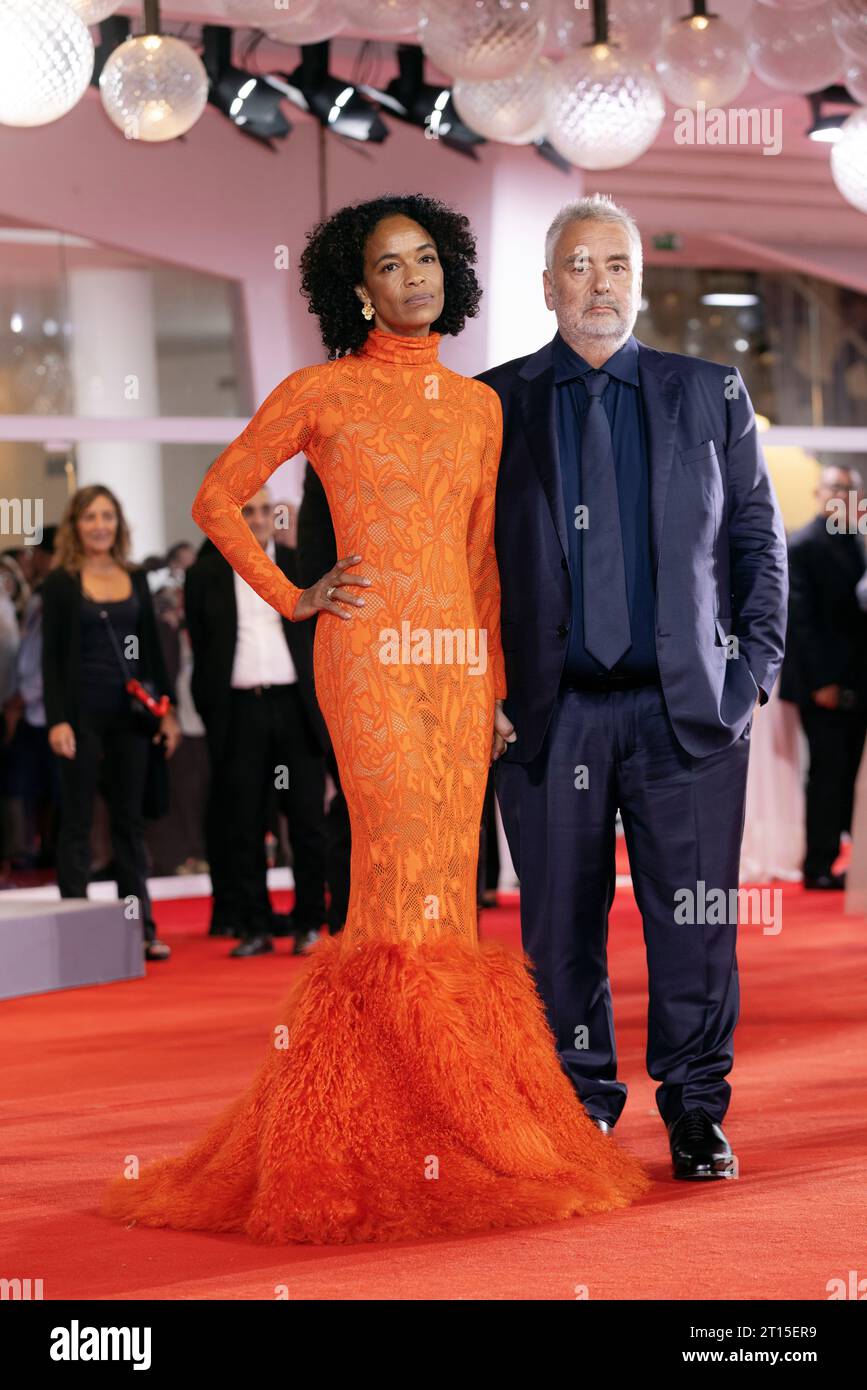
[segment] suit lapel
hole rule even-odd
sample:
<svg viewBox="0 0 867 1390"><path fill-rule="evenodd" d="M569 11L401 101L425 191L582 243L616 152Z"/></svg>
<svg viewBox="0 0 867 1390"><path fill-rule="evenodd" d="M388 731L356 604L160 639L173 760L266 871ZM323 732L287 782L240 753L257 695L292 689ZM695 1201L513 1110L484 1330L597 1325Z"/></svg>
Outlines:
<svg viewBox="0 0 867 1390"><path fill-rule="evenodd" d="M568 544L565 513L562 491L556 421L556 395L554 383L554 370L551 358L551 344L547 345L527 360L520 374L521 388L518 393L519 406L526 439L546 497L564 556L568 558Z"/></svg>
<svg viewBox="0 0 867 1390"><path fill-rule="evenodd" d="M648 465L650 476L650 533L651 557L654 573L658 572L661 540L667 493L674 453L676 431L682 396L682 386L675 373L666 371L661 355L639 342L639 378L647 440Z"/></svg>

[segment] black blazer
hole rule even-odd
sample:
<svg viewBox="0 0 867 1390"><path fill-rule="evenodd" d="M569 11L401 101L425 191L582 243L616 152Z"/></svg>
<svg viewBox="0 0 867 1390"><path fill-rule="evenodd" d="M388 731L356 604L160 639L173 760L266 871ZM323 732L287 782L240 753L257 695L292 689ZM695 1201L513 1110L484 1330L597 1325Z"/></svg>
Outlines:
<svg viewBox="0 0 867 1390"><path fill-rule="evenodd" d="M80 715L80 605L82 592L80 575L59 567L47 575L39 591L42 597L42 667L47 728L67 721L77 732ZM138 624L139 650L138 678L143 682L151 682L160 694L168 694L173 706L176 702L175 691L166 669L146 572L138 567L130 570L133 589L141 604Z"/></svg>
<svg viewBox="0 0 867 1390"><path fill-rule="evenodd" d="M237 636L237 610L232 566L211 542L205 542L194 565L187 570L185 580L185 616L193 650L192 699L206 727L212 757L222 757L229 728L232 673ZM299 690L310 727L324 753L328 747L328 734L316 700L313 673L313 625L307 621L292 622L284 617L282 622L288 648L298 676ZM276 543L275 562L290 581L297 584L295 551Z"/></svg>
<svg viewBox="0 0 867 1390"><path fill-rule="evenodd" d="M801 705L812 705L811 692L834 683L856 692L862 704L867 703L867 614L859 607L854 590L865 569L855 546L827 532L825 515L820 515L789 538L790 590L786 655L781 676L780 698Z"/></svg>

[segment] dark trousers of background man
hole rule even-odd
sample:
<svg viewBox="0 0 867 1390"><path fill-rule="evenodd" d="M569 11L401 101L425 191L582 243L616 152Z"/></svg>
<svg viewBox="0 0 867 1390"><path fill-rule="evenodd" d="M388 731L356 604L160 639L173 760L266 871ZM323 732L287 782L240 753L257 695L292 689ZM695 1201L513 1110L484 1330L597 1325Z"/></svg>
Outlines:
<svg viewBox="0 0 867 1390"><path fill-rule="evenodd" d="M727 1110L731 1089L725 1078L733 1063L732 1037L738 1015L737 922L677 924L678 890L687 889L698 899L700 879L710 888L737 889L751 723L733 746L700 759L687 753L676 739L659 686L644 686L605 693L570 689L560 694L540 753L528 764L497 761L497 793L512 857L520 882L523 947L531 958L561 1059L578 1095L592 1116L614 1123L625 1105L627 1086L617 1078L614 1024L607 964L608 916L615 894L615 815L620 807L635 897L643 920L649 979L647 1070L658 1082L657 1105L667 1125L688 1109L703 1108L719 1124Z"/></svg>
<svg viewBox="0 0 867 1390"><path fill-rule="evenodd" d="M131 714L125 709L115 713L99 713L92 710L83 714L76 732L76 758L57 757L61 788L61 815L56 858L57 880L62 898L86 898L90 866L91 838L95 794L98 786L106 800L109 813L118 897L136 896L145 940L154 940L156 933L146 879L147 869L142 810L149 755L149 739L137 729Z"/></svg>
<svg viewBox="0 0 867 1390"><path fill-rule="evenodd" d="M297 684L232 690L229 729L219 766L212 767L212 795L209 805L208 851L215 897L214 926L231 927L240 938L271 934L274 926L268 889L265 841L269 804L276 787L287 784L282 804L287 814L295 883L294 930L318 930L325 920L324 894L326 841L324 803L326 761L305 715Z"/></svg>
<svg viewBox="0 0 867 1390"><path fill-rule="evenodd" d="M805 877L816 878L831 874L832 866L840 851L841 833L851 831L855 787L867 731L867 711L831 710L813 704L809 706L799 706L802 725L809 744L809 769L806 790L806 853L803 869Z"/></svg>
<svg viewBox="0 0 867 1390"><path fill-rule="evenodd" d="M345 925L350 889L351 829L346 801L340 782L339 773L333 751L329 743L327 766L336 789L328 808L326 819L327 853L326 873L330 894L327 916L329 931L332 935L338 933Z"/></svg>

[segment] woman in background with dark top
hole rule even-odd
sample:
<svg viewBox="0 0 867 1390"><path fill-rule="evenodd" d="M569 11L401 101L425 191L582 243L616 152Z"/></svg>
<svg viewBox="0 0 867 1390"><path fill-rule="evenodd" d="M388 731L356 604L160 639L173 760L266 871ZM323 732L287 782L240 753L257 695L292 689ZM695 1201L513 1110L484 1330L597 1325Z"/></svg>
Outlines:
<svg viewBox="0 0 867 1390"><path fill-rule="evenodd" d="M129 564L130 534L118 500L107 487L96 485L80 488L71 499L57 536L57 565L43 583L43 671L46 714L51 748L58 758L61 782L61 820L57 851L57 879L62 897L86 898L94 797L103 760L119 897L138 898L148 961L168 958L171 949L157 938L147 886L142 811L150 748L133 712L125 683L131 676L176 701L164 664L146 572ZM172 756L181 734L172 708L162 719L155 740L164 740L166 756ZM127 674L107 627L111 623Z"/></svg>

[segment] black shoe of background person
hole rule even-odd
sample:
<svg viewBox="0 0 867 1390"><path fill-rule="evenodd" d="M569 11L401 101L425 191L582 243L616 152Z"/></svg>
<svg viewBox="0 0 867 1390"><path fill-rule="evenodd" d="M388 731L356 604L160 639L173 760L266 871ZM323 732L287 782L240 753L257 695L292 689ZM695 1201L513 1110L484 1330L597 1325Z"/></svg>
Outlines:
<svg viewBox="0 0 867 1390"><path fill-rule="evenodd" d="M589 1117L594 1125L604 1134L610 1134L614 1128L610 1123L591 1115Z"/></svg>
<svg viewBox="0 0 867 1390"><path fill-rule="evenodd" d="M736 1159L722 1130L702 1108L686 1111L668 1126L674 1178L691 1180L724 1179L736 1177Z"/></svg>
<svg viewBox="0 0 867 1390"><path fill-rule="evenodd" d="M209 928L208 935L212 937L230 937L240 939L243 934L239 929L229 925L213 924Z"/></svg>
<svg viewBox="0 0 867 1390"><path fill-rule="evenodd" d="M263 934L245 939L229 953L230 957L239 958L244 958L273 952L272 936Z"/></svg>
<svg viewBox="0 0 867 1390"><path fill-rule="evenodd" d="M846 873L829 873L815 876L804 876L803 883L804 889L809 891L818 890L824 890L843 891L846 886Z"/></svg>
<svg viewBox="0 0 867 1390"><path fill-rule="evenodd" d="M315 920L300 920L296 915L294 908L287 913L272 911L271 916L271 934L276 937L302 936L312 931L319 931L321 923Z"/></svg>

